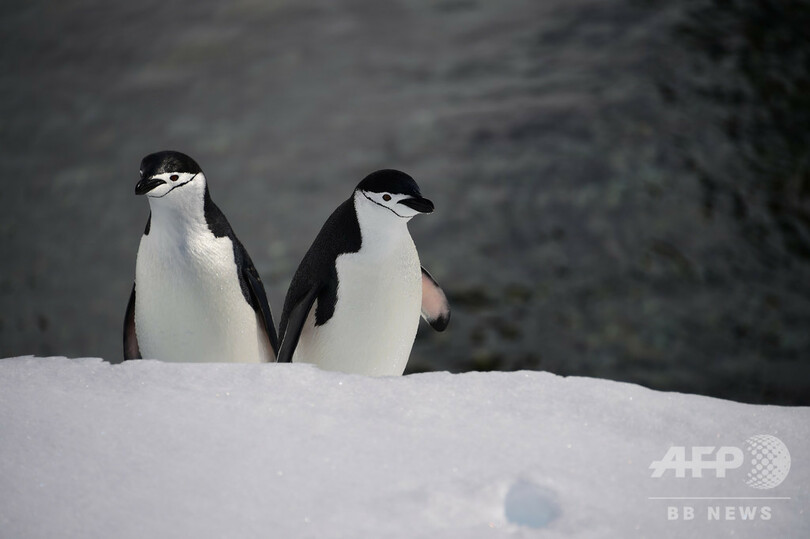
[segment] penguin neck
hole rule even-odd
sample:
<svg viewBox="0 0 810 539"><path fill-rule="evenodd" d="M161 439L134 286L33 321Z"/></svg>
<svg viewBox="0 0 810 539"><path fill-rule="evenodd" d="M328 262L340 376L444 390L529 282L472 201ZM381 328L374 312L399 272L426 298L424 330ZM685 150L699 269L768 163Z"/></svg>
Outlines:
<svg viewBox="0 0 810 539"><path fill-rule="evenodd" d="M409 219L399 217L389 210L370 201L357 190L352 197L362 239L361 249L366 250L383 252L395 249L399 246L402 240L410 237L407 225Z"/></svg>
<svg viewBox="0 0 810 539"><path fill-rule="evenodd" d="M181 188L183 192L173 192L162 198L150 198L151 222L151 231L160 234L180 239L208 232L208 228L204 210L206 199L211 200L207 186L203 181L198 185L190 184Z"/></svg>

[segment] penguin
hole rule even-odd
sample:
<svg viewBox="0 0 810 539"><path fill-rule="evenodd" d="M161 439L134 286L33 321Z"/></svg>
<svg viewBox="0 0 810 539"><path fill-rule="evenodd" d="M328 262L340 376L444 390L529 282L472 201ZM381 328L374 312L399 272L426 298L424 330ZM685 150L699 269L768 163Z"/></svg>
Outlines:
<svg viewBox="0 0 810 539"><path fill-rule="evenodd" d="M125 315L123 343L125 359L153 358L168 361L203 362L275 362L278 350L278 340L272 315L261 279L248 253L236 236L225 216L212 200L203 171L191 157L177 151L163 151L143 157L135 194L147 196L151 210L137 253L135 279Z"/></svg>
<svg viewBox="0 0 810 539"><path fill-rule="evenodd" d="M450 310L446 296L436 281L422 266L406 224L419 213L432 213L435 205L423 196L414 179L403 172L388 169L374 172L359 183L350 197L331 214L298 267L286 296L279 329L281 344L279 362L310 362L323 369L376 376L400 375L404 372L417 331L420 313L436 331L444 331L449 322Z"/></svg>

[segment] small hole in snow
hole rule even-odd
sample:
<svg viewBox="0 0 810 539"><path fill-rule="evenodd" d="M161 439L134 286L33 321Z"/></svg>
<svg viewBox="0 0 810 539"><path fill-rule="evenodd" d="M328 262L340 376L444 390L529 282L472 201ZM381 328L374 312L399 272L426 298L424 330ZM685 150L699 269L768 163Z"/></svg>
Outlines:
<svg viewBox="0 0 810 539"><path fill-rule="evenodd" d="M544 528L559 516L560 510L555 492L550 489L522 480L512 485L505 498L505 517L511 523L532 528Z"/></svg>

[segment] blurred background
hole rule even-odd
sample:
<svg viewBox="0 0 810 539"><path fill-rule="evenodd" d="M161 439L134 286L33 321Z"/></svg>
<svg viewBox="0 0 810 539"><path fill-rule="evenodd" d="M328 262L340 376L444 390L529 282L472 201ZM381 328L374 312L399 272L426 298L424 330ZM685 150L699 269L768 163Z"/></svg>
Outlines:
<svg viewBox="0 0 810 539"><path fill-rule="evenodd" d="M652 388L704 394L753 403L810 404L810 4L788 0L671 1L613 0L425 0L419 1L329 0L140 2L5 0L0 8L0 358L24 354L90 356L120 361L123 316L133 280L137 247L148 213L147 201L133 194L142 156L169 148L191 154L205 170L213 196L260 269L277 320L290 278L326 218L369 171L394 167L411 173L437 208L434 214L412 220L410 227L423 263L446 289L454 312L450 327L441 335L421 326L407 372L535 369L639 383Z"/></svg>

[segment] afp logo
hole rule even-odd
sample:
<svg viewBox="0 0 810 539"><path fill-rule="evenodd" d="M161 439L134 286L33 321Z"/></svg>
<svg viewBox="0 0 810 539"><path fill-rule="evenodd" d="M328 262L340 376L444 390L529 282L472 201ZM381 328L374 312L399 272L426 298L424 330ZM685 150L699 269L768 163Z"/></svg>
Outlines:
<svg viewBox="0 0 810 539"><path fill-rule="evenodd" d="M692 477L704 477L704 472L718 478L725 478L727 471L742 467L747 461L742 448L731 446L694 446L690 448L690 454L688 460L685 446L671 446L661 460L653 461L649 468L653 470L652 478L662 478L667 471L673 471L676 478L685 478L688 470ZM745 441L745 451L748 455L747 463L751 466L747 470L746 484L756 489L771 489L782 483L790 471L791 459L787 446L779 439L770 435L755 435Z"/></svg>

